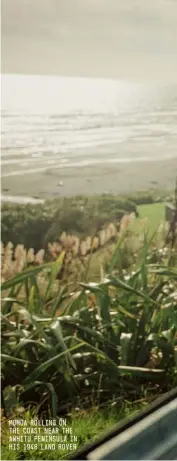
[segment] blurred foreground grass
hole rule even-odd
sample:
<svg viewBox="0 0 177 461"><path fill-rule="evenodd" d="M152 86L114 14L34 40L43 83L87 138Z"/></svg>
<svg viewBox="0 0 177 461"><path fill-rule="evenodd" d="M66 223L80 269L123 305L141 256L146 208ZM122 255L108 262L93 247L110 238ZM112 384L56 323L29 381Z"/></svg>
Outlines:
<svg viewBox="0 0 177 461"><path fill-rule="evenodd" d="M77 446L76 450L81 449L85 444L90 443L97 439L112 428L115 425L124 418L129 418L135 416L140 409L144 409L147 405L147 400L144 400L132 403L130 402L119 401L110 403L110 408L102 408L94 407L87 410L81 410L73 412L67 419L67 426L71 428L73 435L77 437ZM66 449L44 450L40 450L40 445L38 450L32 450L24 451L22 443L19 450L9 450L9 429L8 424L5 418L3 418L2 425L2 444L1 459L6 460L17 460L26 459L35 460L39 459L54 460L67 459L74 452ZM19 417L29 420L34 419L34 415L29 412L22 413ZM20 433L22 436L22 427Z"/></svg>

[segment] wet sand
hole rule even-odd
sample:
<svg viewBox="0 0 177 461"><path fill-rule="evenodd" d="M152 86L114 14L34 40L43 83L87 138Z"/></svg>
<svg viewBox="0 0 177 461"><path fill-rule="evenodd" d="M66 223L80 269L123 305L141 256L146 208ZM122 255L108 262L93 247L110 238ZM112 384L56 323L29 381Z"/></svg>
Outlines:
<svg viewBox="0 0 177 461"><path fill-rule="evenodd" d="M55 169L51 169L46 172L27 174L19 176L6 177L2 178L2 192L3 196L21 196L43 199L49 199L63 196L90 195L106 193L121 194L152 189L162 190L163 189L172 190L175 185L175 181L177 174L177 158L171 160L155 161L133 162L125 164L100 165L94 166L65 168Z"/></svg>

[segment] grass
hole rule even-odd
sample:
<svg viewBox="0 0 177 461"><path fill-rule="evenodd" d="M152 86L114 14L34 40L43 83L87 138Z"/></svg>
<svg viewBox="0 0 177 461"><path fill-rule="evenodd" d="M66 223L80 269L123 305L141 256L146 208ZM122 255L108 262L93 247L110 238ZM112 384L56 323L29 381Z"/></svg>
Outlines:
<svg viewBox="0 0 177 461"><path fill-rule="evenodd" d="M3 375L2 384L5 391L11 386L5 395L7 408L12 398L12 388L16 395L16 401L41 401L42 412L49 406L53 415L58 411L68 410L73 404L77 405L78 394L85 400L94 398L97 394L102 402L110 398L110 388L113 394L129 395L129 389L138 396L142 389L141 382L153 381L157 385L168 384L167 369L173 373L175 365L176 323L176 294L177 274L175 266L176 262L176 254L167 248L157 248L152 246L152 238L148 239L146 233L142 242L137 241L130 235L120 235L115 251L107 266L107 270L103 267L100 282L81 282L73 294L67 291L65 286L59 284L58 292L53 298L51 288L62 262L63 255L54 263L29 269L2 284L2 368ZM38 283L38 277L43 271L48 282L45 290L41 295ZM149 369L149 363L155 360L155 367ZM23 287L23 297L19 300L19 291Z"/></svg>
<svg viewBox="0 0 177 461"><path fill-rule="evenodd" d="M139 205L137 208L139 216L135 222L131 226L132 231L136 233L139 236L143 236L146 229L150 231L152 235L158 228L161 223L164 223L165 211L165 203L153 203L151 204L143 205ZM93 281L100 281L101 268L105 267L110 260L114 253L116 247L116 243L108 242L103 249L102 247L96 251L97 252L92 254L91 258L89 258L89 268L87 274L88 280ZM140 225L141 221L145 218L147 218L147 223L142 228Z"/></svg>
<svg viewBox="0 0 177 461"><path fill-rule="evenodd" d="M149 227L154 231L156 230L161 222L164 221L165 213L165 204L163 203L157 203L155 204L150 204L142 205L138 206L139 217L140 219L145 218L147 218L149 223Z"/></svg>
<svg viewBox="0 0 177 461"><path fill-rule="evenodd" d="M35 410L40 418L56 418L60 415L67 415L72 426L79 436L79 446L98 436L103 429L110 427L122 417L140 409L151 398L177 385L177 249L164 244L164 228L153 234L141 226L141 220L137 220L136 229L132 226L121 228L116 245L103 249L108 254L97 253L93 256L100 272L94 272L93 258L90 262L89 275L84 273L72 292L67 284L58 283L58 290L54 295L52 291L53 284L62 265L64 254L59 257L57 261L31 268L2 283L2 376L3 406L6 418L16 414L19 407L23 413ZM155 229L163 217L164 204L157 204L146 208L140 206L140 215L149 213L150 227ZM45 452L46 459L62 458L69 453L58 452ZM8 459L7 446L7 433L5 428L3 442L4 459ZM34 453L19 453L20 459L34 459ZM46 283L42 293L39 287L39 280L43 273ZM43 459L44 454L37 452L37 459ZM99 257L103 259L101 269Z"/></svg>
<svg viewBox="0 0 177 461"><path fill-rule="evenodd" d="M71 428L73 437L75 435L75 445L74 450L58 448L58 443L55 444L55 450L40 450L40 443L38 443L38 447L35 451L31 449L27 451L24 451L24 444L20 443L20 450L9 450L9 427L5 418L3 418L2 427L2 446L1 459L5 460L34 459L32 460L43 459L65 459L72 455L75 450L79 450L85 445L92 442L108 431L121 420L125 418L129 418L135 416L137 412L147 406L147 400L141 400L143 401L133 403L120 401L112 402L109 409L94 408L87 410L81 410L73 412L67 419L67 427ZM28 412L17 417L25 419L29 422L28 428L30 426L30 420L35 417ZM23 436L22 428L20 428L19 434ZM73 439L69 436L67 436L67 442ZM41 435L45 433L42 431Z"/></svg>
<svg viewBox="0 0 177 461"><path fill-rule="evenodd" d="M151 203L153 204L139 205L137 208L139 216L133 225L131 226L132 230L140 236L144 233L145 229L149 229L152 234L156 231L161 223L164 223L165 211L165 203ZM105 247L100 249L94 254L92 256L90 260L88 275L88 279L91 281L98 281L100 278L100 268L105 266L110 259L113 255L116 247L115 243L109 243ZM141 221L145 218L147 218L147 223L142 228L140 225Z"/></svg>

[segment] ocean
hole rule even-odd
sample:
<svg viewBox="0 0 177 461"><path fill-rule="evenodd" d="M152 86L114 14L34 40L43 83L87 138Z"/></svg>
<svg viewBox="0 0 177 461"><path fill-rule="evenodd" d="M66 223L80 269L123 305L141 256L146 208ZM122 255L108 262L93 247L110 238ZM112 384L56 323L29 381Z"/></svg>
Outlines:
<svg viewBox="0 0 177 461"><path fill-rule="evenodd" d="M145 82L136 82L111 80L61 77L29 75L11 75L2 75L1 79L2 93L2 120L1 155L2 177L19 176L27 174L36 174L42 171L70 166L79 166L103 163L122 163L148 160L151 161L177 157L177 85L150 84Z"/></svg>

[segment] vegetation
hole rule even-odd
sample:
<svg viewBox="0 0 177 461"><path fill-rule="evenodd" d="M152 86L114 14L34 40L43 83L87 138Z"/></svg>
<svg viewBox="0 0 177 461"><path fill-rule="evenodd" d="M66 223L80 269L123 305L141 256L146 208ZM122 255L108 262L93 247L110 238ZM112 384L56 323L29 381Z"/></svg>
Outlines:
<svg viewBox="0 0 177 461"><path fill-rule="evenodd" d="M67 251L62 251L55 261L33 266L29 264L28 268L2 283L2 404L4 412L4 423L3 442L5 459L9 459L7 451L7 417L27 415L35 410L39 417L54 417L67 415L71 426L75 422L78 432L88 422L88 437L95 437L99 435L97 431L105 427L105 419L113 423L128 411L133 412L161 393L177 385L177 242L166 240L168 229L164 223L159 224L163 206L158 204L154 206L159 210L158 229L153 232L148 230L146 219L147 208L137 208L142 218L131 224L125 216L121 219L116 243L111 243L109 248L103 248L85 260L85 272L76 271L74 289L70 284L70 280L56 279L65 261ZM15 452L14 459L29 459L35 454ZM91 281L95 260L99 265L99 275ZM67 453L46 453L47 460L55 455L62 459ZM107 255L100 266L98 260L99 252ZM78 444L82 445L86 436L84 428ZM155 230L157 222L153 210L151 214ZM44 459L44 453L37 452L36 459ZM91 407L91 418L86 417ZM85 415L85 419L80 416Z"/></svg>
<svg viewBox="0 0 177 461"><path fill-rule="evenodd" d="M65 259L65 269L62 267L62 280L65 273L66 279L73 279L74 273L77 281L81 280L86 272L88 280L99 280L100 270L100 265L105 264L113 253L115 247L115 243L120 229L120 222L115 224L111 223L105 225L103 229L97 232L96 236L79 237L75 235L68 235L64 232L58 238L56 242L48 243L46 251L43 248L36 252L31 247L28 251L21 243L14 247L11 241L5 246L1 242L1 273L2 281L6 280L25 269L30 265L39 265L50 260L56 260L63 250L67 252ZM142 205L138 206L139 219L135 219L136 217L134 213L124 216L121 226L125 222L133 223L134 230L142 231L141 223L144 217L144 224L147 230L150 226L150 231L153 233L164 219L165 212L163 202L151 205ZM89 262L89 271L87 269Z"/></svg>
<svg viewBox="0 0 177 461"><path fill-rule="evenodd" d="M68 423L68 427L72 428L73 433L77 438L77 449L79 449L88 443L90 443L97 439L100 435L112 429L112 427L124 418L129 418L135 416L138 411L146 406L148 401L150 402L153 396L149 396L149 400L146 395L146 398L136 402L128 402L120 401L118 406L115 402L111 402L111 406L109 409L99 408L99 412L97 406L85 410L73 411L71 415L70 414L67 421ZM1 459L7 460L30 459L30 460L35 459L57 460L65 459L72 455L73 451L68 450L56 447L56 450L40 450L40 447L34 452L33 448L25 452L22 442L20 445L20 451L9 450L9 429L6 418L2 417L2 446ZM23 418L29 421L35 418L34 412L28 411L26 412L18 413L18 418Z"/></svg>
<svg viewBox="0 0 177 461"><path fill-rule="evenodd" d="M22 244L28 249L32 247L37 251L41 248L46 248L47 244L55 240L64 232L81 236L93 235L106 224L110 222L110 216L114 217L114 222L118 221L127 212L136 212L136 205L131 201L127 199L110 196L90 197L78 197L72 198L66 198L50 201L44 204L34 205L29 204L27 205L5 204L2 207L2 239L5 245L10 241L15 245Z"/></svg>
<svg viewBox="0 0 177 461"><path fill-rule="evenodd" d="M177 275L175 267L177 257L174 249L164 248L162 241L159 248L159 233L154 246L149 242L146 233L141 243L133 239L131 233L125 237L124 231L119 237L115 252L108 266L106 276L103 268L101 281L97 283L80 283L80 287L72 294L68 292L65 286L59 287L57 295L51 299L52 285L61 266L64 254L55 262L28 269L2 284L2 330L3 388L16 386L17 399L27 403L32 400L37 402L41 401L41 408L44 412L50 403L53 415L57 411L68 410L73 403L78 404L78 398L87 401L90 395L99 395L99 400L108 400L112 394L125 396L127 392L137 397L142 391L142 382L148 380L164 387L171 385L172 375L174 379L176 330L176 283ZM42 273L47 282L44 294L40 292L39 283ZM149 362L155 359L155 369L147 370ZM51 376L50 392L45 393ZM20 290L24 291L22 296L18 301Z"/></svg>
<svg viewBox="0 0 177 461"><path fill-rule="evenodd" d="M46 253L43 248L36 253L33 248L26 250L23 245L17 245L14 249L12 244L10 241L5 247L1 241L1 248L2 264L1 269L2 281L8 280L9 278L25 269L30 265L38 265L43 263L48 260L56 260L63 250L66 252L63 265L66 267L70 265L70 273L74 272L73 261L75 266L80 262L86 263L89 255L93 255L93 253L99 249L101 249L111 242L115 242L120 228L120 223L116 225L111 223L97 233L97 236L88 236L84 239L79 239L79 237L72 235L67 235L66 233L62 233L57 242L49 243ZM136 218L135 213L131 213L130 215L125 215L122 219L122 225L125 221L133 224Z"/></svg>
<svg viewBox="0 0 177 461"><path fill-rule="evenodd" d="M165 211L164 203L157 203L152 205L153 204L141 205L137 207L139 215L139 219L146 218L150 226L151 231L153 232L157 229L160 224L160 223L164 221Z"/></svg>
<svg viewBox="0 0 177 461"><path fill-rule="evenodd" d="M153 191L148 193L143 192L130 197L118 197L111 195L106 195L90 197L81 196L69 198L62 198L45 202L45 204L31 205L32 204L24 205L12 204L6 203L2 204L2 240L4 244L11 242L15 245L23 244L27 250L32 247L36 252L42 248L46 248L48 243L55 241L62 232L78 235L80 237L88 235L95 235L97 231L111 221L118 222L124 214L133 212L137 213L137 205L163 202L167 197L167 193ZM168 198L171 199L170 193Z"/></svg>

